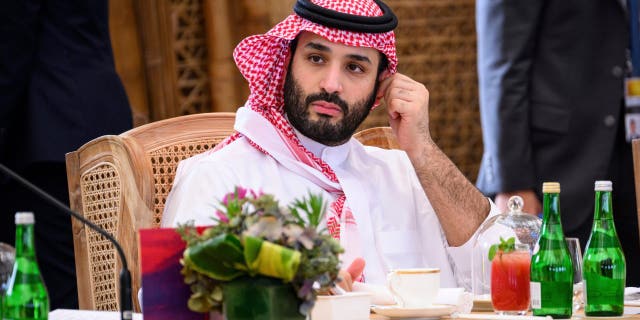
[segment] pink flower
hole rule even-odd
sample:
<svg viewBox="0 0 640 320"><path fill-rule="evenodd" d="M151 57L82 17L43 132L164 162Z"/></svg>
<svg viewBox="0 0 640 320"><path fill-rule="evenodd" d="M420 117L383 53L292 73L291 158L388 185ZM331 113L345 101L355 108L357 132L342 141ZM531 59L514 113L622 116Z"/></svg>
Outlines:
<svg viewBox="0 0 640 320"><path fill-rule="evenodd" d="M217 211L215 212L220 221L224 223L228 223L229 222L229 218L227 217L225 213L219 210L215 210Z"/></svg>
<svg viewBox="0 0 640 320"><path fill-rule="evenodd" d="M228 193L223 197L222 202L225 206L228 206L230 201L239 200L243 200L246 196L248 191L250 191L252 195L256 196L253 190L247 189L240 187L237 186L233 192Z"/></svg>
<svg viewBox="0 0 640 320"><path fill-rule="evenodd" d="M249 190L251 194L254 199L257 199L264 195L264 194L261 190L257 192L251 189Z"/></svg>
<svg viewBox="0 0 640 320"><path fill-rule="evenodd" d="M245 198L247 193L250 189L247 189L237 186L235 191L237 194L238 200L241 200ZM251 192L252 193L253 193L252 189Z"/></svg>
<svg viewBox="0 0 640 320"><path fill-rule="evenodd" d="M223 195L222 204L225 204L223 205L228 206L229 202L234 200L235 199L235 195L232 191L231 193L229 193L224 196Z"/></svg>

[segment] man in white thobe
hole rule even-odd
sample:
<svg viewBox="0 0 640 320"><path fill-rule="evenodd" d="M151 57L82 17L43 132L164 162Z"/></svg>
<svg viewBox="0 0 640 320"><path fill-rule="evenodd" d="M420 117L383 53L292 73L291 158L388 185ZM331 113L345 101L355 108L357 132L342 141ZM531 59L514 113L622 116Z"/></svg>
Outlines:
<svg viewBox="0 0 640 320"><path fill-rule="evenodd" d="M471 237L491 211L491 204L462 174L430 138L428 122L428 91L422 84L396 72L397 62L393 29L397 22L391 10L380 1L368 0L333 1L329 0L299 0L292 14L266 34L249 37L241 42L233 53L236 63L250 85L251 93L246 104L237 111L235 127L237 132L214 150L181 162L163 216L162 226L175 226L192 220L201 225L210 225L221 198L238 186L273 194L283 204L312 193L320 194L331 203L324 225L344 247L343 265L348 267L342 286L350 290L353 279L382 285L389 270L400 268L437 267L441 269L441 286L446 287L460 286L470 277ZM351 136L381 98L385 100L391 125L402 150L387 150L364 146Z"/></svg>

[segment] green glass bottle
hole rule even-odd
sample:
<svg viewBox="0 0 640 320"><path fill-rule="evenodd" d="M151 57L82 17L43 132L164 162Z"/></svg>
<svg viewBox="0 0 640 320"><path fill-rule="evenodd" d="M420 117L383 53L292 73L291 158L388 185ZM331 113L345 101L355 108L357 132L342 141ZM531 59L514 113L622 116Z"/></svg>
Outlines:
<svg viewBox="0 0 640 320"><path fill-rule="evenodd" d="M583 276L585 288L585 315L590 316L619 316L623 314L624 308L624 292L626 281L626 261L616 231L613 219L612 200L612 181L595 181L595 201L594 222L583 260Z"/></svg>
<svg viewBox="0 0 640 320"><path fill-rule="evenodd" d="M18 212L15 216L16 230L15 261L12 274L7 284L6 292L3 301L3 320L44 320L48 318L49 308L49 297L36 260L34 237L34 215L30 212Z"/></svg>
<svg viewBox="0 0 640 320"><path fill-rule="evenodd" d="M531 286L531 305L534 316L550 316L554 318L570 318L572 314L573 282L573 266L571 257L567 246L562 228L560 212L560 184L556 182L544 182L543 187L543 218L541 233L531 259Z"/></svg>

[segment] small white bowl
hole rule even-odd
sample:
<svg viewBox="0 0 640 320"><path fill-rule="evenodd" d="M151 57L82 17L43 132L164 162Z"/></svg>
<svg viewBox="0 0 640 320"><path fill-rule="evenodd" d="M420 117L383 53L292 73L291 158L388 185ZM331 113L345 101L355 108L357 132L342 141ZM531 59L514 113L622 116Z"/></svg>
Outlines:
<svg viewBox="0 0 640 320"><path fill-rule="evenodd" d="M368 292L348 292L342 295L322 296L318 296L311 313L311 320L329 320L333 319L348 320L364 320L369 319L372 294Z"/></svg>

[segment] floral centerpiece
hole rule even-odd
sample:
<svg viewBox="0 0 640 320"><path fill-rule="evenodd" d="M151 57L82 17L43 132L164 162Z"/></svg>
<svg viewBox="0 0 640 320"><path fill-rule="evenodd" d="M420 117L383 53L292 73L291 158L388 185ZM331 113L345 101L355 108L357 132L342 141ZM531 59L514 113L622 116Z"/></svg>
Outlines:
<svg viewBox="0 0 640 320"><path fill-rule="evenodd" d="M251 294L236 289L275 285L284 286L283 292L290 292L293 297L295 310L299 316L306 315L313 305L318 291L327 290L334 286L339 270L338 254L343 251L339 244L325 230L318 230L326 208L321 196L312 195L296 200L287 207L282 207L272 196L237 187L223 198L213 218L217 224L200 233L191 225L183 225L178 230L187 244L181 263L183 267L182 272L186 284L190 285L192 293L188 303L189 309L198 312L221 311L224 305L227 318L231 318L232 308L227 300L234 299L236 303L249 298ZM287 304L278 297L278 308L284 308ZM252 306L257 301L249 301Z"/></svg>

